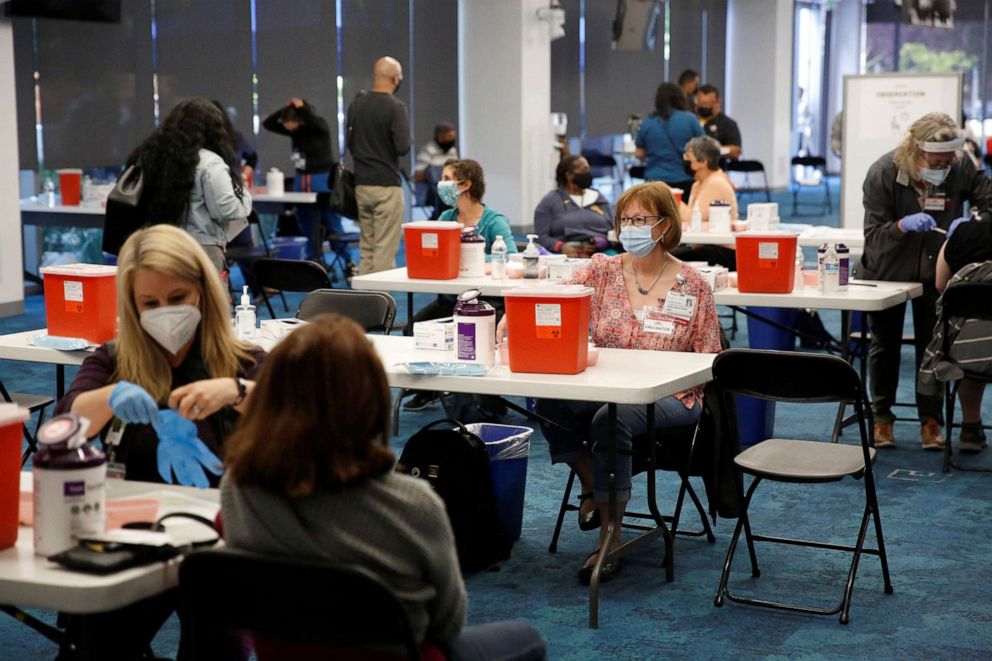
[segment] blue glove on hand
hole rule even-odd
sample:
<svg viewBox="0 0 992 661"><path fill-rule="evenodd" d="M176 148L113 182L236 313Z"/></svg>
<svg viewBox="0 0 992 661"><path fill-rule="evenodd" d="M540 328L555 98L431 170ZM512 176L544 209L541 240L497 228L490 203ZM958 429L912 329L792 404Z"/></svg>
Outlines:
<svg viewBox="0 0 992 661"><path fill-rule="evenodd" d="M198 438L196 424L179 416L178 412L170 409L161 412L159 422L153 425L158 436L157 459L159 474L166 482L202 488L206 488L210 485L203 469L215 475L221 475L223 462Z"/></svg>
<svg viewBox="0 0 992 661"><path fill-rule="evenodd" d="M157 403L145 389L138 385L127 381L119 381L111 393L109 400L109 406L116 417L126 423L155 424L159 419L159 412Z"/></svg>
<svg viewBox="0 0 992 661"><path fill-rule="evenodd" d="M928 231L937 226L936 221L928 214L924 212L919 212L905 217L899 221L900 228L905 232L923 232Z"/></svg>
<svg viewBox="0 0 992 661"><path fill-rule="evenodd" d="M964 216L954 220L949 227L946 235L949 239L960 224L968 222L971 220L971 216Z"/></svg>

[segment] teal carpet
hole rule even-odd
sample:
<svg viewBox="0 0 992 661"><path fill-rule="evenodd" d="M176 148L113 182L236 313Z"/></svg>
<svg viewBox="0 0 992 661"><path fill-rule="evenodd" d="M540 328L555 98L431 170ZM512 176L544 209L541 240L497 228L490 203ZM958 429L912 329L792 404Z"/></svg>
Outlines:
<svg viewBox="0 0 992 661"><path fill-rule="evenodd" d="M579 532L573 514L567 518L557 555L546 552L568 469L549 465L546 443L537 430L531 448L522 539L500 571L468 577L471 623L518 617L536 626L545 637L551 659L752 658L989 658L992 653L992 608L987 597L992 571L986 557L992 535L992 475L940 472L940 455L922 451L917 440L918 426L907 421L896 425L897 449L880 452L875 472L895 594L884 595L878 559L866 556L860 565L849 626L841 626L836 618L774 612L731 604L715 609L713 599L734 521L718 520L715 545L698 538L678 538L675 550L675 583L665 583L660 543L628 558L619 577L601 588L600 629L587 629L588 594L574 574L595 544L595 534ZM863 483L848 480L840 484L808 487L768 484L759 487L752 509L752 526L762 533L812 538L839 543L854 543L862 507ZM745 553L738 555L730 588L786 601L796 590L809 605L832 606L839 602L846 575L847 556L836 552L758 545L761 579L751 579ZM778 436L808 439L828 437L834 409L780 404L776 430ZM0 659L54 659L56 649L47 640L10 618L0 614ZM0 361L0 376L9 389L48 392L53 388L54 368ZM0 320L0 333L43 327L41 297L30 297L26 315ZM443 415L439 405L419 413L403 412L395 449L422 425ZM154 642L161 656L175 655L179 626L173 617ZM899 401L912 401L911 351L905 351ZM661 509L671 511L677 482L666 472L661 479ZM826 328L837 329L840 315L825 313ZM643 492L642 479L635 479L635 503ZM405 296L397 295L401 319L405 318ZM747 345L745 327L732 344ZM687 528L699 523L689 513L684 519ZM992 456L979 455L978 461L992 464ZM417 296L418 307L431 298ZM50 621L55 614L39 613Z"/></svg>

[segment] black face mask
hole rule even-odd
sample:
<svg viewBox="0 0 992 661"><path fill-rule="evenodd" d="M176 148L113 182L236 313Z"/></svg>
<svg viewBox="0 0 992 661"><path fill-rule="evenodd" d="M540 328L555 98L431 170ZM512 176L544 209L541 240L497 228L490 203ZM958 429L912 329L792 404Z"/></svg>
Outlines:
<svg viewBox="0 0 992 661"><path fill-rule="evenodd" d="M446 141L442 142L437 142L438 147L440 148L442 152L446 153L456 145L455 141Z"/></svg>
<svg viewBox="0 0 992 661"><path fill-rule="evenodd" d="M583 189L589 188L593 182L593 177L590 171L573 173L572 178L573 184Z"/></svg>
<svg viewBox="0 0 992 661"><path fill-rule="evenodd" d="M398 94L402 84L402 78L396 85L396 86L393 93L394 95Z"/></svg>
<svg viewBox="0 0 992 661"><path fill-rule="evenodd" d="M707 118L711 117L713 114L713 109L706 107L697 107L696 111L700 117Z"/></svg>

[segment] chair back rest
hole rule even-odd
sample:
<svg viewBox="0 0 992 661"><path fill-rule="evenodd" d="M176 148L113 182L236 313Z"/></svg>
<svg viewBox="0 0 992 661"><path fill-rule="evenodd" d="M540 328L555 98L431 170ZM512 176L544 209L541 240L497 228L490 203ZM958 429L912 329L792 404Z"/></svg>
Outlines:
<svg viewBox="0 0 992 661"><path fill-rule="evenodd" d="M263 258L255 261L253 267L254 276L259 286L284 291L307 292L322 288L328 288L332 286L329 276L324 268L315 262L307 260L292 260L272 258Z"/></svg>
<svg viewBox="0 0 992 661"><path fill-rule="evenodd" d="M712 368L714 380L721 392L739 394L767 400L798 403L815 403L844 402L860 404L862 388L858 373L851 365L837 356L801 352L742 349L729 349L717 355Z"/></svg>
<svg viewBox="0 0 992 661"><path fill-rule="evenodd" d="M824 168L826 165L826 160L824 157L810 156L796 156L791 159L791 166L799 166L819 168Z"/></svg>
<svg viewBox="0 0 992 661"><path fill-rule="evenodd" d="M733 159L724 161L723 168L725 171L748 172L764 172L764 166L760 161L754 160L748 160Z"/></svg>
<svg viewBox="0 0 992 661"><path fill-rule="evenodd" d="M973 319L992 320L992 282L958 282L944 291L940 299L943 318L946 322L955 317Z"/></svg>
<svg viewBox="0 0 992 661"><path fill-rule="evenodd" d="M309 293L302 302L296 314L298 318L308 321L319 314L330 313L340 314L353 320L364 328L366 332L379 331L389 334L392 330L396 315L397 305L392 296L386 292L336 289L318 289Z"/></svg>
<svg viewBox="0 0 992 661"><path fill-rule="evenodd" d="M420 659L419 650L405 610L395 595L372 574L361 568L333 566L325 563L252 553L231 549L209 549L191 553L182 562L179 572L179 591L184 614L182 623L184 640L189 640L194 658L214 658L225 645L225 633L247 631L277 642L344 647L383 644L406 648L409 659Z"/></svg>

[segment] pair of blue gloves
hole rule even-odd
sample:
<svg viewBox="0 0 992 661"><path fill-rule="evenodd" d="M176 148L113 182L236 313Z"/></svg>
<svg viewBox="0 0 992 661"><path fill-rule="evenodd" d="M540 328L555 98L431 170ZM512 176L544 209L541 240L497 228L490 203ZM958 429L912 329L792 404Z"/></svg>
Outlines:
<svg viewBox="0 0 992 661"><path fill-rule="evenodd" d="M209 481L205 474L205 470L215 475L221 475L222 462L198 437L195 423L180 417L176 411L169 409L160 411L157 403L145 389L138 385L127 381L119 381L111 393L109 404L114 415L124 422L130 424L152 424L158 437L157 458L159 474L168 483L205 488L209 486Z"/></svg>
<svg viewBox="0 0 992 661"><path fill-rule="evenodd" d="M899 225L904 232L925 232L937 228L937 223L930 214L923 212L919 212L907 216L899 221ZM961 223L970 221L970 217L964 216L953 221L947 231L946 236L949 238Z"/></svg>

